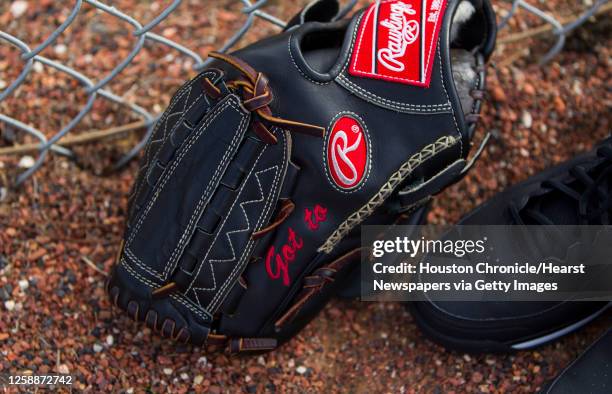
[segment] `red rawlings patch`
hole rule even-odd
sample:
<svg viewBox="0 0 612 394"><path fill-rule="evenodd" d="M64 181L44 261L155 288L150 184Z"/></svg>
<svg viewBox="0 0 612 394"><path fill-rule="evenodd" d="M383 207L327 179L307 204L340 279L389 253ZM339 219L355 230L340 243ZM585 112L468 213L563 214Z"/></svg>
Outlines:
<svg viewBox="0 0 612 394"><path fill-rule="evenodd" d="M355 118L346 115L339 118L333 125L327 136L326 145L326 150L327 164L330 176L335 184L342 189L349 190L354 188L360 184L366 174L368 162L368 149L367 138L363 127Z"/></svg>
<svg viewBox="0 0 612 394"><path fill-rule="evenodd" d="M387 0L372 4L365 13L360 25L349 70L351 75L402 83L418 86L429 87L432 68L434 61L439 32L447 0Z"/></svg>

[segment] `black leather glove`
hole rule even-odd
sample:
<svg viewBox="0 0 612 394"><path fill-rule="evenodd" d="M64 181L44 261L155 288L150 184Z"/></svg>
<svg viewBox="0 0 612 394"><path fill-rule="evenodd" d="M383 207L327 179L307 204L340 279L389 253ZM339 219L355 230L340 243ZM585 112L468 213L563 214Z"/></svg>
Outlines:
<svg viewBox="0 0 612 394"><path fill-rule="evenodd" d="M329 22L306 22L229 55L211 54L215 62L178 91L152 134L132 196L124 243L108 284L111 300L137 321L143 321L166 337L211 347L228 345L231 351L269 350L293 336L320 310L354 266L359 264L359 226L364 223L389 223L427 202L430 197L463 176L484 89L485 61L492 49L495 37L494 18L488 1L477 7L471 1L392 1L382 1L356 13L351 19ZM462 26L477 26L477 32L464 33Z"/></svg>

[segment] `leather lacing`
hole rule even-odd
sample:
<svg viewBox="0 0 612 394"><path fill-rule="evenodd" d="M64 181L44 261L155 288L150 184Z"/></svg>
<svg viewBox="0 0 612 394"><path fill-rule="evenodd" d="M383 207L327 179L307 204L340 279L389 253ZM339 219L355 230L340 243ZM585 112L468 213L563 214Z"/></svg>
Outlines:
<svg viewBox="0 0 612 394"><path fill-rule="evenodd" d="M576 210L580 225L591 225L596 224L607 225L611 224L612 209L611 184L610 180L612 172L612 143L598 147L596 154L601 163L595 167L598 171L593 170L589 173L580 165L570 168L569 173L577 183L574 187L558 180L546 180L541 183L542 187L550 190L554 190L576 201ZM519 207L515 201L511 201L508 206L509 213L517 225L525 225L529 223L534 223L539 225L556 226L555 221L540 211L537 206L527 206L523 208ZM568 245L571 239L563 239ZM580 184L584 190L580 193Z"/></svg>
<svg viewBox="0 0 612 394"><path fill-rule="evenodd" d="M265 142L271 144L276 144L277 139L268 129L269 126L276 126L294 132L311 135L318 137L323 137L325 128L318 126L276 117L272 115L269 105L273 100L273 95L270 89L267 77L262 73L256 71L243 60L231 55L216 52L212 52L209 56L224 62L236 69L241 74L240 78L227 83L227 87L242 95L243 101L243 106L248 110L256 115L253 121L253 131ZM206 92L214 98L220 97L221 91L209 80L205 78L204 85Z"/></svg>

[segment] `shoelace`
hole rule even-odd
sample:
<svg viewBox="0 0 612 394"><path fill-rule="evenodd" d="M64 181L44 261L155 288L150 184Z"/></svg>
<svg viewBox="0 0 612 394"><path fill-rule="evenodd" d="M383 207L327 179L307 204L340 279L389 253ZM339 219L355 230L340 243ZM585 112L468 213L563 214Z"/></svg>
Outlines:
<svg viewBox="0 0 612 394"><path fill-rule="evenodd" d="M543 187L558 191L567 196L577 201L579 218L581 225L593 224L595 222L600 223L605 225L610 224L610 216L612 195L610 195L610 180L612 173L612 145L605 145L598 148L596 152L597 156L604 159L600 173L595 179L583 167L579 165L573 168L569 171L572 176L586 187L584 191L580 193L567 185L557 180L547 180L542 183ZM522 225L526 224L524 219L530 219L539 224L546 225L556 225L553 221L541 212L532 208L520 210L513 201L509 207L510 213L516 224Z"/></svg>
<svg viewBox="0 0 612 394"><path fill-rule="evenodd" d="M557 180L549 180L542 182L542 186L559 192L577 201L579 225L599 224L606 225L610 224L611 203L612 197L610 193L612 173L612 145L608 144L597 148L596 155L604 160L598 165L599 173L595 178L580 165L569 170L570 174L585 186L584 192L580 193L569 186ZM578 231L571 240L567 231L562 231L553 220L534 208L524 209L519 209L515 202L511 202L508 208L512 218L517 225L526 225L526 220L538 224L547 226L550 235L554 237L563 245L568 245L579 239L582 245L589 245L590 231ZM540 249L550 243L532 238L539 232L533 233L525 231L523 235L524 243L532 252ZM581 255L588 255L588 250L583 247L580 251Z"/></svg>

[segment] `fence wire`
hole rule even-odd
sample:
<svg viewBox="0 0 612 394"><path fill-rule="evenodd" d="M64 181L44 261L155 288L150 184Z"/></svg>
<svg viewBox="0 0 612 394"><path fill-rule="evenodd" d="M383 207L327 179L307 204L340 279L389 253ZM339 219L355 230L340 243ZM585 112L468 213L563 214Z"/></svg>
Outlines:
<svg viewBox="0 0 612 394"><path fill-rule="evenodd" d="M13 129L30 135L39 141L37 159L15 178L14 186L22 183L42 166L49 152L75 158L75 152L60 145L61 139L77 126L86 115L91 111L95 101L100 97L128 108L132 113L141 118L146 131L142 139L126 154L118 160L114 167L119 168L136 156L145 144L152 131L159 114L153 114L146 109L113 93L106 86L115 78L120 78L120 74L142 50L147 40L166 46L170 50L175 50L194 61L193 67L196 71L206 67L207 62L195 51L188 48L180 43L153 32L154 28L161 23L181 5L182 0L175 0L150 21L143 23L113 6L97 0L76 0L74 5L66 20L53 31L44 41L33 48L19 38L0 30L0 40L16 47L21 53L21 60L24 64L22 71L7 87L0 91L0 102L13 94L28 78L34 67L35 62L55 69L78 81L88 96L86 102L77 115L49 138L39 129L0 112L0 121ZM131 25L133 29L131 33L136 39L136 43L131 51L114 69L98 80L94 80L73 68L39 54L52 45L75 20L83 7L83 2L111 16ZM597 13L609 0L599 0L593 3L578 17L564 25L552 15L543 11L529 2L522 0L514 0L510 2L493 2L500 8L508 11L501 19L499 26L502 30L521 9L536 16L552 27L552 32L556 37L556 42L542 58L541 63L547 62L562 50L568 33ZM285 27L285 22L264 11L267 0L260 0L253 2L249 0L235 0L242 3L243 24L222 46L219 51L224 52L235 46L249 31L257 18L281 28ZM350 0L344 7L340 14L348 13L358 1Z"/></svg>

